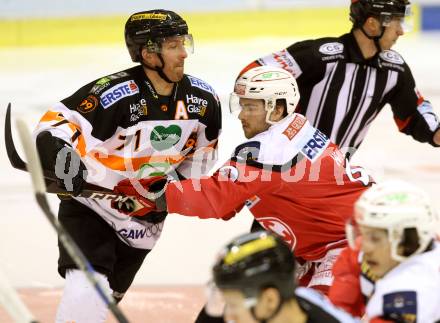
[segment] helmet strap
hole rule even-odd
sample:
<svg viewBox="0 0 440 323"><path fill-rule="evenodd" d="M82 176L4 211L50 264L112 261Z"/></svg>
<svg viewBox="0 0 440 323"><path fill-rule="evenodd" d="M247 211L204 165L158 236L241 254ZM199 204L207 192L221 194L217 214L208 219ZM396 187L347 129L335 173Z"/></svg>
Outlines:
<svg viewBox="0 0 440 323"><path fill-rule="evenodd" d="M160 77L166 81L166 82L172 84L176 82L171 81L166 75L163 71L164 66L165 68L165 63L161 54L159 53L157 53L158 56L162 64L162 67L155 67L155 69L158 73Z"/></svg>
<svg viewBox="0 0 440 323"><path fill-rule="evenodd" d="M378 52L381 52L382 50L382 49L379 42L383 35L385 31L385 27L381 26L381 32L379 36L374 36L368 35L368 34L365 30L363 26L360 26L360 28L362 32L368 39L373 40L373 41Z"/></svg>
<svg viewBox="0 0 440 323"><path fill-rule="evenodd" d="M159 58L160 62L161 60L162 67L155 66L155 67L150 66L143 61L141 53L142 49L141 47L140 52L140 59L141 65L147 69L155 71L159 74L160 77L168 83L173 84L174 82L169 79L163 71L164 66L165 68L165 63L161 54L160 53L156 53Z"/></svg>

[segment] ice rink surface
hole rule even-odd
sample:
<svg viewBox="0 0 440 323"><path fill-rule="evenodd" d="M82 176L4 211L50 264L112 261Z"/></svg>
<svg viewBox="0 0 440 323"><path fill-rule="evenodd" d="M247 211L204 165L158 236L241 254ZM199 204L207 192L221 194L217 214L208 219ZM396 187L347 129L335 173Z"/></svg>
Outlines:
<svg viewBox="0 0 440 323"><path fill-rule="evenodd" d="M93 80L131 66L125 47L121 46L97 47L0 49L0 119L1 131L0 176L1 180L0 245L0 263L3 271L15 287L59 287L64 283L57 273L57 242L56 235L37 206L32 195L30 180L27 174L14 169L9 165L4 147L4 120L7 103L12 102L13 117L24 117L32 128L45 110L61 99L70 95L81 86ZM246 211L229 221L201 220L171 214L167 219L161 239L147 258L136 278L134 285L165 285L204 284L209 278L209 269L220 247L232 237L249 229L251 217ZM373 124L365 141L355 156L354 162L370 169L377 180L394 177L404 178L428 190L440 209L439 189L440 185L440 150L417 142L398 132L387 106ZM272 39L196 44L195 54L187 60L186 72L205 80L215 88L222 100L224 126L220 141L220 162L225 161L234 147L243 139L239 122L229 115L227 101L236 75L243 66L259 56L286 47L297 39ZM395 47L410 65L420 91L433 105L440 116L440 35L404 36ZM51 196L53 210L57 209L57 198Z"/></svg>

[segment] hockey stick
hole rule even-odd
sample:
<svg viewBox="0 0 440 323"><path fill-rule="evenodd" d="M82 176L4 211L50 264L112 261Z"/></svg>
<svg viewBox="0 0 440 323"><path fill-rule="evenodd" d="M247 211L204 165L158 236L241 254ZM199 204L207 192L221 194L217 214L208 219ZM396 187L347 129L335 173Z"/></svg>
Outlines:
<svg viewBox="0 0 440 323"><path fill-rule="evenodd" d="M83 187L82 191L76 197L90 198L98 200L110 200L116 202L131 202L127 200L131 200L133 204L133 208L143 207L132 197L128 197L124 195L115 193L110 189L86 182ZM15 147L12 135L11 120L11 103L9 103L7 109L5 121L5 144L9 161L14 168L24 171L28 171L27 164L20 157ZM44 178L46 186L46 192L58 194L64 196L71 196L71 194L58 186L56 182L58 179L55 173L46 170L42 170L42 174ZM158 195L163 192L158 192L151 195L151 199L155 199L157 194ZM189 148L182 152L184 157L189 152ZM150 193L148 191L145 196L148 198Z"/></svg>
<svg viewBox="0 0 440 323"><path fill-rule="evenodd" d="M28 161L27 167L31 176L36 199L38 204L47 218L58 234L59 239L68 253L79 269L83 271L87 278L118 321L122 323L128 323L129 321L117 306L113 298L101 285L96 278L94 269L72 238L60 223L50 208L46 195L46 189L42 170L39 158L33 143L29 130L23 120L17 120L17 126L22 144Z"/></svg>
<svg viewBox="0 0 440 323"><path fill-rule="evenodd" d="M24 304L19 297L17 293L14 289L9 283L4 275L0 270L0 302L15 322L22 323L38 323L37 321Z"/></svg>
<svg viewBox="0 0 440 323"><path fill-rule="evenodd" d="M12 135L11 120L11 103L9 103L7 108L5 122L5 144L9 161L14 168L24 171L28 171L28 166L20 157L15 147ZM83 190L78 196L79 197L98 199L114 200L115 201L124 201L128 198L122 195L116 194L111 190L94 184L86 183ZM43 175L45 179L47 192L50 193L54 193L64 195L71 195L64 190L56 185L57 176L54 173L43 169Z"/></svg>

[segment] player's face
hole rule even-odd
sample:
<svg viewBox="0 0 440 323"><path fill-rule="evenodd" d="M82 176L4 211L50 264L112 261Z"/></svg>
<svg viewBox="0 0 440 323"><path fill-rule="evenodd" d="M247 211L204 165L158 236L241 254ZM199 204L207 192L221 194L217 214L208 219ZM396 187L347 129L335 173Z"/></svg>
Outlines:
<svg viewBox="0 0 440 323"><path fill-rule="evenodd" d="M266 111L264 107L264 100L260 99L254 99L240 98L240 102L241 110L238 116L239 120L241 121L243 130L246 138L251 138L260 133L268 129L270 125L266 121Z"/></svg>
<svg viewBox="0 0 440 323"><path fill-rule="evenodd" d="M386 27L383 35L379 41L382 50L388 50L392 48L397 41L399 37L403 35L404 33L403 27L402 26L402 22L403 24L402 18L393 18L390 22L388 26Z"/></svg>
<svg viewBox="0 0 440 323"><path fill-rule="evenodd" d="M184 64L185 60L188 56L187 50L185 46L186 38L183 36L175 36L173 37L169 37L164 40L162 44L161 53L163 59L165 63L163 70L165 74L171 81L176 82L180 81L183 77L184 71Z"/></svg>
<svg viewBox="0 0 440 323"><path fill-rule="evenodd" d="M363 259L369 267L372 273L379 278L383 277L386 273L399 264L391 256L391 245L388 238L387 230L365 226L359 226L361 237L361 249L364 253L364 257Z"/></svg>
<svg viewBox="0 0 440 323"><path fill-rule="evenodd" d="M222 290L222 294L225 302L225 322L230 322L231 321L235 323L256 323L256 321L254 320L250 311L246 305L244 295L240 291L232 290Z"/></svg>

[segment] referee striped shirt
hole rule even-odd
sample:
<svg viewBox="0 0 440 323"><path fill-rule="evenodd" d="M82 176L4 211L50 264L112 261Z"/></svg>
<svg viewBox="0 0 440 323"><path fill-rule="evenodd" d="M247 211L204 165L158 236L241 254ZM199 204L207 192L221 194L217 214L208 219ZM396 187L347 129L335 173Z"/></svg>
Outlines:
<svg viewBox="0 0 440 323"><path fill-rule="evenodd" d="M256 60L247 66L241 73L255 66L262 65L272 65L284 68L293 74L297 80L301 97L297 111L306 116L313 126L318 128L340 147L359 148L372 122L386 104L390 105L397 125L400 131L421 142L427 142L435 146L433 139L434 132L439 128L439 123L430 103L424 99L417 89L410 69L401 56L394 50L383 51L370 59L364 59L360 49L352 33L348 33L340 37L309 40L295 43L287 48Z"/></svg>

